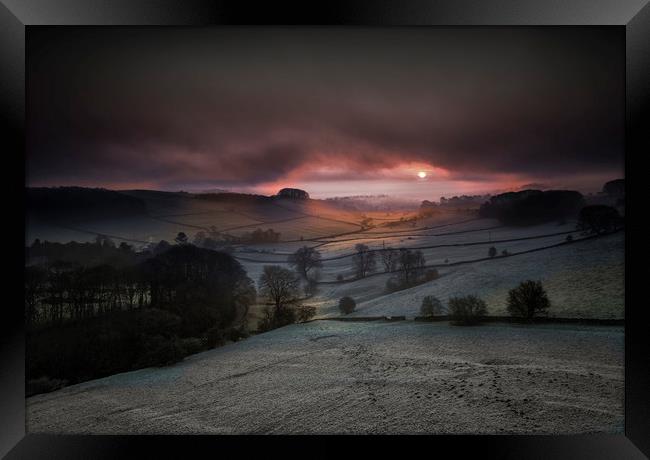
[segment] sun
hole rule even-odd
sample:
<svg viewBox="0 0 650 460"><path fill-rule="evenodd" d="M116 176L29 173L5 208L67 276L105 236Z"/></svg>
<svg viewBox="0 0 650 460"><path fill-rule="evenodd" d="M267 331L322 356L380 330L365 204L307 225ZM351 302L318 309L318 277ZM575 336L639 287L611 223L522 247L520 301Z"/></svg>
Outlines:
<svg viewBox="0 0 650 460"><path fill-rule="evenodd" d="M421 171L417 173L417 176L422 179L426 178L427 174L425 173L427 172Z"/></svg>

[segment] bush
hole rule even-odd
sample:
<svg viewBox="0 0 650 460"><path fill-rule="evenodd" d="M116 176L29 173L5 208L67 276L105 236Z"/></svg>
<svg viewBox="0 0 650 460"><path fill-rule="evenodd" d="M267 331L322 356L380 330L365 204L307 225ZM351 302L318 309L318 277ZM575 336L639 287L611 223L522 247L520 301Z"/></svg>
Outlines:
<svg viewBox="0 0 650 460"><path fill-rule="evenodd" d="M573 241L573 236L570 234L566 236L566 242L569 243Z"/></svg>
<svg viewBox="0 0 650 460"><path fill-rule="evenodd" d="M489 248L488 253L489 257L493 258L494 257L495 257L497 253L497 249L493 246Z"/></svg>
<svg viewBox="0 0 650 460"><path fill-rule="evenodd" d="M395 277L391 277L386 281L385 286L386 292L389 293L398 291L402 289L399 282Z"/></svg>
<svg viewBox="0 0 650 460"><path fill-rule="evenodd" d="M548 297L542 285L541 281L536 281L528 280L523 282L517 287L509 291L507 308L509 313L513 316L531 319L535 316L541 314L546 314L550 304Z"/></svg>
<svg viewBox="0 0 650 460"><path fill-rule="evenodd" d="M258 332L265 332L288 325L292 324L296 322L296 309L287 306L280 309L266 307L264 311L264 316L258 324Z"/></svg>
<svg viewBox="0 0 650 460"><path fill-rule="evenodd" d="M296 318L297 322L303 322L307 321L311 319L315 316L316 312L316 308L312 306L302 306L302 305L296 308Z"/></svg>
<svg viewBox="0 0 650 460"><path fill-rule="evenodd" d="M472 295L461 297L453 297L449 299L448 308L450 317L453 323L463 325L468 325L475 324L481 321L486 314L487 310L486 303L481 299Z"/></svg>
<svg viewBox="0 0 650 460"><path fill-rule="evenodd" d="M204 350L204 344L202 340L198 338L193 337L184 338L180 339L180 344L183 350L184 355L189 355L198 353Z"/></svg>
<svg viewBox="0 0 650 460"><path fill-rule="evenodd" d="M344 280L344 276L342 274L338 274L336 278L336 280L340 282Z"/></svg>
<svg viewBox="0 0 650 460"><path fill-rule="evenodd" d="M421 305L420 312L421 316L428 317L438 315L442 313L443 306L441 301L435 296L430 295L424 297Z"/></svg>
<svg viewBox="0 0 650 460"><path fill-rule="evenodd" d="M341 298L339 302L339 310L344 314L349 314L353 312L356 306L356 302L351 297L347 296L342 298Z"/></svg>

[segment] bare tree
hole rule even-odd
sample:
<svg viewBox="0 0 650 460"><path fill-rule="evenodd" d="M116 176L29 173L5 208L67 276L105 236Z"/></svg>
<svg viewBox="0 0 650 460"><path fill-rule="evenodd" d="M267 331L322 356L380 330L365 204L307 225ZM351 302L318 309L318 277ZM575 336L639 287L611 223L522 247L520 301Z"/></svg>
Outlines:
<svg viewBox="0 0 650 460"><path fill-rule="evenodd" d="M295 269L305 280L309 280L309 272L313 269L322 267L321 256L320 252L313 248L306 246L302 247L288 257L288 263L295 268Z"/></svg>
<svg viewBox="0 0 650 460"><path fill-rule="evenodd" d="M384 272L391 272L396 270L398 265L399 254L399 250L389 247L383 247L380 251L380 255L382 264L384 268Z"/></svg>
<svg viewBox="0 0 650 460"><path fill-rule="evenodd" d="M423 253L420 251L414 251L407 249L400 249L399 258L399 278L402 286L410 286L416 284L423 274L425 265L425 259Z"/></svg>
<svg viewBox="0 0 650 460"><path fill-rule="evenodd" d="M266 298L274 304L276 313L280 312L283 308L296 303L299 299L299 293L300 281L296 274L285 268L278 266L270 266L268 265L263 267L263 272L259 280L260 293Z"/></svg>
<svg viewBox="0 0 650 460"><path fill-rule="evenodd" d="M508 294L508 302L507 307L508 311L511 315L531 319L535 316L542 314L546 314L551 304L546 292L541 281L527 280L522 282L515 288L510 290Z"/></svg>
<svg viewBox="0 0 650 460"><path fill-rule="evenodd" d="M352 260L355 268L356 274L358 278L363 278L372 272L373 272L376 266L376 256L375 252L370 250L368 246L360 243L355 245L356 254L353 255Z"/></svg>

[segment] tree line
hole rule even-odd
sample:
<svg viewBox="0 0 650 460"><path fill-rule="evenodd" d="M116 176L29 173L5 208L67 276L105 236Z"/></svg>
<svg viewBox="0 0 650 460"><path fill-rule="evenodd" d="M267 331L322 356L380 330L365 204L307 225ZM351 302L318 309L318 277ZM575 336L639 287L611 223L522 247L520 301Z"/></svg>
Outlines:
<svg viewBox="0 0 650 460"><path fill-rule="evenodd" d="M25 315L27 326L27 370L28 394L56 389L63 382L73 383L151 365L163 365L178 361L188 354L216 346L226 340L236 340L247 335L245 320L250 306L256 301L256 288L240 263L230 255L185 244L172 245L160 252L135 253L132 249L113 247L106 242L53 246L53 253L64 253L66 247L72 249L66 260L52 260L44 257L44 243L39 242L37 256L31 255L29 265L25 267ZM131 253L126 259L132 262L112 265L95 257L100 249L110 256L113 250Z"/></svg>

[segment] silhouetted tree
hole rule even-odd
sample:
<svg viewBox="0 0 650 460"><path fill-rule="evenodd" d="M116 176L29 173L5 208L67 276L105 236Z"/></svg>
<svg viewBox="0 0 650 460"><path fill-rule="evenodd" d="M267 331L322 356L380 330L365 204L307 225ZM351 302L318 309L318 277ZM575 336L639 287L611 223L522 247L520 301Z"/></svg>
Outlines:
<svg viewBox="0 0 650 460"><path fill-rule="evenodd" d="M356 306L356 303L353 298L349 297L350 296L346 296L342 298L341 298L339 302L339 309L342 314L349 314L353 312Z"/></svg>
<svg viewBox="0 0 650 460"><path fill-rule="evenodd" d="M508 296L508 303L507 308L509 313L513 316L531 319L535 316L542 314L546 314L550 306L550 302L541 282L539 281L528 280L519 284L519 286L509 291Z"/></svg>
<svg viewBox="0 0 650 460"><path fill-rule="evenodd" d="M473 295L470 295L462 297L453 297L449 299L448 306L449 316L453 323L463 325L468 325L475 324L481 321L482 317L486 315L487 309L486 303L481 299Z"/></svg>
<svg viewBox="0 0 650 460"><path fill-rule="evenodd" d="M617 229L622 224L622 220L618 211L612 207L604 205L591 205L589 206L585 206L580 212L577 225L577 229L587 233L592 233L599 234L609 232Z"/></svg>
<svg viewBox="0 0 650 460"><path fill-rule="evenodd" d="M516 192L509 192L490 197L489 201L481 205L479 212L481 217L496 218L507 225L529 225L575 217L578 211L584 204L584 198L579 192L563 190L549 190L545 191L535 190L524 190Z"/></svg>
<svg viewBox="0 0 650 460"><path fill-rule="evenodd" d="M603 188L603 192L610 196L614 198L619 198L625 196L625 179L617 179L608 182L604 184Z"/></svg>
<svg viewBox="0 0 650 460"><path fill-rule="evenodd" d="M263 272L259 279L260 294L274 304L275 314L279 315L282 310L298 302L299 298L299 293L300 279L291 271L279 266L272 266L268 265L263 267Z"/></svg>
<svg viewBox="0 0 650 460"><path fill-rule="evenodd" d="M380 255L383 267L384 267L384 272L391 272L396 270L398 265L399 254L399 250L389 247L387 248L385 247L380 250Z"/></svg>
<svg viewBox="0 0 650 460"><path fill-rule="evenodd" d="M408 287L417 284L424 272L425 260L423 253L420 250L414 251L407 249L400 249L400 252L398 262L398 277L402 286Z"/></svg>
<svg viewBox="0 0 650 460"><path fill-rule="evenodd" d="M308 280L310 271L322 267L321 256L320 252L313 248L304 245L288 257L288 262L298 273L303 279Z"/></svg>
<svg viewBox="0 0 650 460"><path fill-rule="evenodd" d="M28 328L39 320L39 312L38 308L46 287L47 273L41 266L29 266L25 268L25 318Z"/></svg>
<svg viewBox="0 0 650 460"><path fill-rule="evenodd" d="M365 278L369 273L373 272L376 266L376 255L374 251L369 250L368 246L364 244L356 244L355 249L356 253L352 256L352 260L357 278Z"/></svg>
<svg viewBox="0 0 650 460"><path fill-rule="evenodd" d="M175 238L175 242L178 244L187 244L188 240L188 239L187 235L183 232L179 232Z"/></svg>
<svg viewBox="0 0 650 460"><path fill-rule="evenodd" d="M429 295L424 297L421 304L420 313L423 317L428 317L442 314L443 306L441 301L436 297L432 295Z"/></svg>

